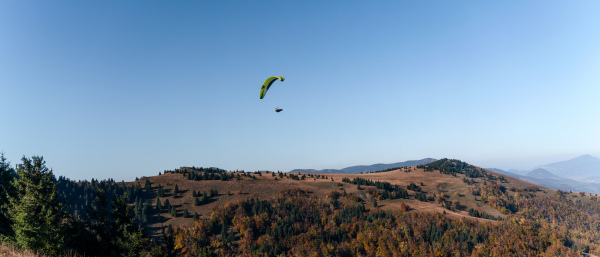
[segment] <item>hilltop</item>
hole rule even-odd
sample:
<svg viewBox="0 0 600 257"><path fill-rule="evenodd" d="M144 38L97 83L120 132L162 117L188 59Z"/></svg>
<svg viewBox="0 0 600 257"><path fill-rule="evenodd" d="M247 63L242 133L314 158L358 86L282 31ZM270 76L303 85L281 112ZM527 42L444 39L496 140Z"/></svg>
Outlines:
<svg viewBox="0 0 600 257"><path fill-rule="evenodd" d="M596 195L581 193L571 193L550 189L474 166L458 160L443 159L427 164L364 174L322 174L247 172L209 172L193 167L184 167L158 176L143 178L131 184L149 184L150 193L164 186L167 192L174 192L175 184L182 193L178 199L167 193L160 200L168 200L179 209L175 216L164 214L165 222L154 226L170 224L175 227L173 234L175 242L182 242L175 250L181 253L215 254L220 256L264 254L274 257L282 253L305 255L319 254L336 256L353 255L430 255L454 252L460 255L488 256L492 255L503 256L517 253L533 256L578 256L583 253L600 253L600 233L590 227L600 227L600 201ZM191 204L196 201L191 193L198 191L218 192L198 206ZM200 215L197 222L181 217L181 208Z"/></svg>
<svg viewBox="0 0 600 257"><path fill-rule="evenodd" d="M324 198L333 191L348 196L340 200L351 203L364 202L366 207L373 208L373 202L377 201L378 209L391 211L400 209L403 204L410 206L411 210L417 212L427 212L446 213L448 217L478 219L469 215L469 209L477 210L493 217L504 217L508 212L502 213L501 209L492 207L471 192L475 186L483 186L489 183L497 184L504 188L521 188L536 189L534 195L552 195L554 190L467 164L456 160L443 159L426 165L411 166L389 171L359 174L311 174L305 173L241 172L209 171L193 167L183 167L154 177L142 177L138 181L125 183L128 187L138 184L143 188L148 182L150 189L141 200L155 205L157 197L164 205L165 199L178 210L175 216L164 212L160 223L155 213L150 219L149 227L156 232L159 227L187 225L192 223L194 214L198 214L198 218L209 217L214 208L249 199L272 199L281 191L289 189L302 189L319 198ZM407 192L406 196L390 199L368 192L375 190L383 191L370 184L378 181L387 183ZM204 193L208 194L212 191L216 193L198 206L196 198L201 199ZM159 185L164 192L164 197L158 197ZM176 185L180 196L172 197ZM183 218L185 210L189 214L188 218ZM440 168L446 170L440 173ZM223 173L227 178L223 180ZM358 181L354 185L351 181ZM371 181L362 183L359 181Z"/></svg>

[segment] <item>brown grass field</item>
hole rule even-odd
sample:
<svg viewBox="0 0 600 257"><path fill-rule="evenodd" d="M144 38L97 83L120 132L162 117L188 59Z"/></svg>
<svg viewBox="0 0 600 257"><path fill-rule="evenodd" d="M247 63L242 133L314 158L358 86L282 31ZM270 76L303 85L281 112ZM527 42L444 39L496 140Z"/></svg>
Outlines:
<svg viewBox="0 0 600 257"><path fill-rule="evenodd" d="M251 198L268 199L273 198L280 190L296 188L303 189L318 197L324 197L332 191L353 193L365 200L365 208L379 208L383 210L397 210L402 203L409 204L411 211L422 212L445 212L449 218L464 218L478 220L484 222L496 222L491 220L475 218L468 215L468 208L478 209L495 216L504 216L499 211L476 199L469 191L469 186L463 182L464 175L459 173L456 177L438 172L426 172L415 166L386 172L361 174L325 174L326 178L315 179L306 174L306 180L294 180L288 177L274 176L270 173L252 174L256 179L242 175L240 180L234 179L229 181L211 180L204 180L198 181L188 180L182 173L169 173L151 177L143 177L135 182L127 182L128 186L138 182L143 187L146 179L152 183L152 192L145 194L144 199L147 203L155 204L158 184L162 185L165 189L165 197L160 198L162 203L166 199L178 209L177 217L172 217L169 213L162 212L163 221L159 223L155 213L150 219L148 232L153 235L158 235L163 227L170 225L175 226L185 226L192 223L194 213L198 213L201 218L206 218L215 207L223 206L228 202L233 203ZM378 200L378 207L373 207L372 198L365 192L367 187L363 186L363 190L358 190L356 185L341 182L343 178L352 179L356 177L395 184L405 187L412 182L420 186L423 182L422 191L426 193L444 193L447 200L453 201L457 200L467 208L460 211L452 211L444 208L436 202L422 202L414 198L414 192L409 190L410 199ZM515 187L521 188L536 186L542 190L535 193L539 195L552 194L556 191L511 177L505 176L507 183L501 183L507 188ZM208 192L212 189L218 190L219 194L208 203L200 206L195 206L192 191L203 192ZM179 187L180 196L174 199L172 195L175 185ZM187 209L190 214L190 218L183 218L183 209ZM590 197L582 197L573 192L570 196L583 200ZM487 170L489 174L499 177L504 175ZM475 178L476 183L485 183L481 178ZM351 202L343 197L339 201ZM192 170L184 167L180 169ZM506 191L511 194L515 192Z"/></svg>
<svg viewBox="0 0 600 257"><path fill-rule="evenodd" d="M47 255L37 253L33 251L28 250L18 249L12 246L7 245L0 241L0 257L46 257ZM69 257L77 257L80 256L74 253L69 253L60 256Z"/></svg>

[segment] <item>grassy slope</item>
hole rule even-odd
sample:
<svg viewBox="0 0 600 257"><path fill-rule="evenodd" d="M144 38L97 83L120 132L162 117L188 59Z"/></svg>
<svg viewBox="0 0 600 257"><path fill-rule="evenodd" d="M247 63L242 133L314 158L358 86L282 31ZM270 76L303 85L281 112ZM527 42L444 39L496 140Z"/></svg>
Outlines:
<svg viewBox="0 0 600 257"><path fill-rule="evenodd" d="M450 175L442 174L437 171L431 172L426 172L413 166L411 173L400 170L379 173L357 174L326 174L327 179L315 179L308 177L304 180L295 180L286 177L282 178L264 173L260 176L256 174L252 174L256 179L244 176L239 180L235 179L228 181L197 181L187 180L182 174L170 173L152 177L145 177L136 182L127 183L139 183L143 186L147 178L152 184L152 192L145 194L146 200L155 206L157 186L161 184L166 189L165 197L161 198L161 203L166 199L179 210L177 217L173 217L169 214L163 212L163 223L158 223L155 212L150 219L149 233L156 235L160 232L160 228L170 224L174 226L187 225L193 221L192 217L194 213L198 213L201 218L209 215L214 207L221 206L228 202L235 202L250 198L268 199L274 197L281 189L298 188L305 189L320 197L325 197L329 192L334 191L353 193L366 200L366 206L372 209L372 200L365 190L358 190L356 185L341 183L343 177L351 179L358 177L375 181L385 181L405 187L412 182L418 185L423 184L422 188L424 192L443 193L448 196L447 200L457 200L468 209L472 208L481 210L495 216L504 216L497 210L479 201L469 192L468 185L463 182L464 175L460 174L456 177ZM446 212L449 217L476 219L469 216L467 211L450 211L433 202L422 202L414 199L414 191L409 191L411 196L407 199L384 200L378 201L379 208L386 210L393 210L398 208L401 203L408 204L414 212ZM509 183L501 183L507 188L515 187L522 188L536 186L543 190L536 193L538 195L549 195L554 194L554 190L494 172L486 171L498 177L503 175ZM218 190L219 195L213 198L210 203L195 207L192 195L192 190L209 192L212 188ZM176 184L182 193L180 197L174 199L171 194ZM569 196L584 201L590 196L582 197L574 193ZM187 209L191 215L188 219L182 217L183 209ZM481 178L475 178L476 183L485 183ZM488 222L494 222L489 220L479 219ZM515 192L506 191L511 195ZM343 197L341 201L347 201Z"/></svg>
<svg viewBox="0 0 600 257"><path fill-rule="evenodd" d="M28 250L18 249L12 246L4 244L4 243L0 241L0 257L9 257L7 256L14 257L46 257L47 255L36 253L32 251ZM79 256L79 255L72 253L68 253L62 256L69 257L75 257Z"/></svg>

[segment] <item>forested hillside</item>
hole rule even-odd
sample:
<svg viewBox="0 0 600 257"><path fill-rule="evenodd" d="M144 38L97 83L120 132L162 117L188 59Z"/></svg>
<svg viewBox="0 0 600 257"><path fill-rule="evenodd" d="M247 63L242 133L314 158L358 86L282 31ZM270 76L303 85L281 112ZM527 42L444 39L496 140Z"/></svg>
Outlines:
<svg viewBox="0 0 600 257"><path fill-rule="evenodd" d="M303 190L283 190L275 199L267 200L250 199L236 204L228 204L213 211L210 217L196 222L191 227L175 229L174 244L177 252L185 256L208 255L226 256L241 255L259 255L276 256L282 254L293 254L303 256L395 256L508 256L517 254L525 256L579 256L578 251L598 251L598 245L592 239L598 239L598 231L581 231L586 226L597 227L598 221L583 217L578 214L570 215L564 209L565 224L559 226L550 213L536 214L531 213L532 208L549 207L556 203L556 198L542 199L537 203L518 202L524 211L518 215L510 216L496 223L475 221L466 219L451 219L440 213L427 213L411 211L410 205L396 211L387 211L366 208L362 203L357 205L340 203L335 196L324 199L313 196Z"/></svg>
<svg viewBox="0 0 600 257"><path fill-rule="evenodd" d="M480 201L507 215L495 222L483 222L466 218L452 219L444 212L417 212L404 202L396 210L381 210L375 201L371 207L359 198L333 190L323 199L306 190L292 189L280 191L276 198L269 200L251 199L214 209L208 218L197 221L190 227L183 227L175 230L174 241L176 252L185 256L206 255L228 256L233 255L258 255L277 256L281 254L293 254L305 256L479 256L509 256L513 255L536 256L576 256L588 252L600 254L600 201L598 197L557 191L551 194L541 192L540 188L535 186L506 188L503 184L509 184L508 179L456 160L444 160L420 167L427 172L436 172L453 177L462 174L471 194ZM368 188L374 187L373 192L394 191L399 198L406 198L405 191L396 185L362 179L344 179L344 182ZM470 216L498 219L476 209L469 209ZM412 182L408 187L415 192L423 191ZM443 199L440 203L450 211L455 211L454 205L446 205ZM492 181L477 182L466 178L485 178ZM342 195L354 201L340 202Z"/></svg>
<svg viewBox="0 0 600 257"><path fill-rule="evenodd" d="M600 254L600 198L596 195L552 190L473 166L459 160L443 159L424 165L385 170L364 174L312 174L269 172L226 171L218 168L186 167L160 172L158 176L140 178L133 182L97 181L73 181L63 177L56 179L42 157L25 158L13 169L2 155L0 163L1 238L4 244L48 254L74 253L89 256L217 256L254 255L279 256L283 255L348 256L490 256L522 255L531 256L578 256L582 253Z"/></svg>

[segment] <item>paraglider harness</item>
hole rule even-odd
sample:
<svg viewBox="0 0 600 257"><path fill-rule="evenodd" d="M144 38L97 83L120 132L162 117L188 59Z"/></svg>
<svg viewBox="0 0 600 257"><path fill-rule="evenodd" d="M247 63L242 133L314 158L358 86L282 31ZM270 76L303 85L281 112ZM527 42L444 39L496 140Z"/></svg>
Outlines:
<svg viewBox="0 0 600 257"><path fill-rule="evenodd" d="M283 109L279 109L278 107L274 110L277 112L281 112L282 110Z"/></svg>

